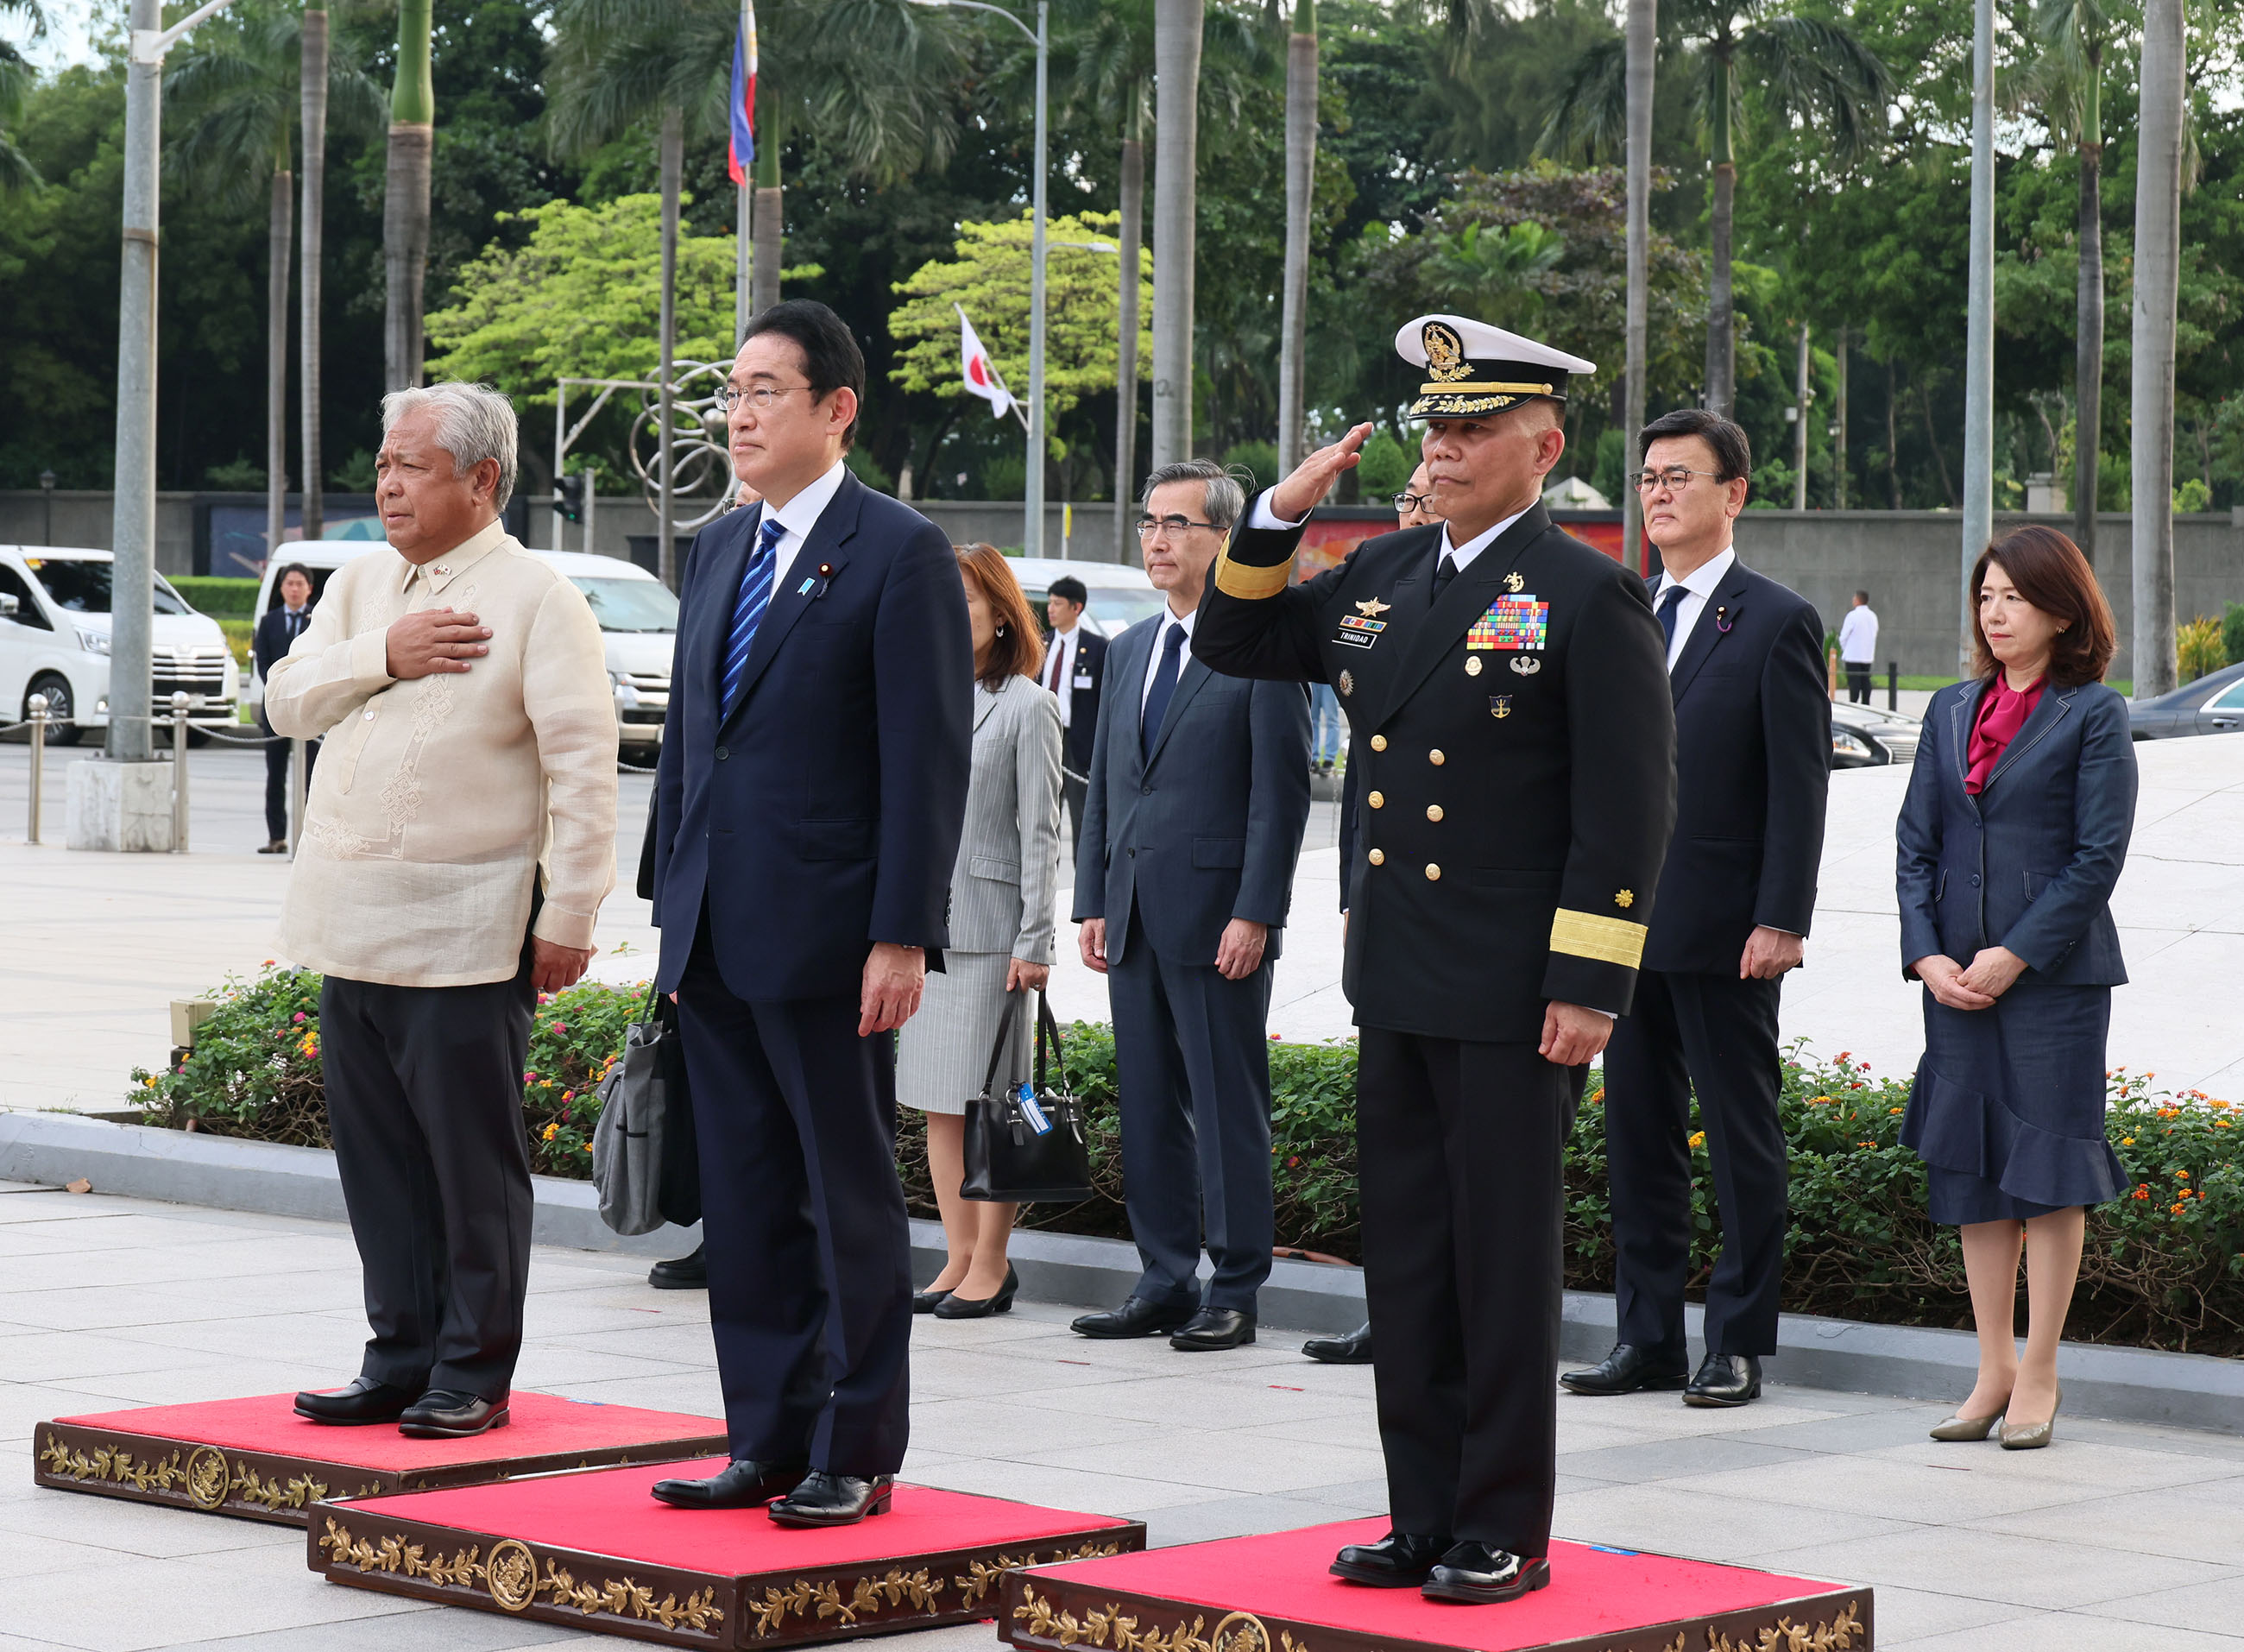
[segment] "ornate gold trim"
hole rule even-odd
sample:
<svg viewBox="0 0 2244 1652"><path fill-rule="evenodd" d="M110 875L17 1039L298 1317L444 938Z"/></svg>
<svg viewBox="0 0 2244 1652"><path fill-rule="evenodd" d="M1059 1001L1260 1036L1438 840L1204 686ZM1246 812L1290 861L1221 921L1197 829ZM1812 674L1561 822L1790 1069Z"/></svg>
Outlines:
<svg viewBox="0 0 2244 1652"><path fill-rule="evenodd" d="M1553 386L1548 383L1479 382L1467 380L1431 382L1422 383L1420 394L1423 396L1450 395L1470 392L1483 392L1518 396L1548 396L1554 393Z"/></svg>
<svg viewBox="0 0 2244 1652"><path fill-rule="evenodd" d="M1560 908L1554 914L1549 945L1552 951L1584 958L1638 970L1647 934L1647 926L1623 919Z"/></svg>
<svg viewBox="0 0 2244 1652"><path fill-rule="evenodd" d="M221 1508L231 1496L274 1512L301 1509L328 1496L328 1486L302 1473L288 1480L266 1479L245 1461L236 1460L229 1466L224 1452L209 1446L193 1447L191 1452L176 1450L159 1460L140 1460L121 1444L105 1444L88 1451L67 1446L51 1432L37 1456L46 1473L56 1479L132 1486L142 1493L180 1491L195 1509L209 1513ZM370 1494L378 1488L368 1486L361 1494Z"/></svg>
<svg viewBox="0 0 2244 1652"><path fill-rule="evenodd" d="M1734 1641L1710 1628L1707 1631L1707 1652L1842 1652L1855 1644L1856 1635L1868 1636L1858 1613L1859 1602L1850 1601L1834 1620L1813 1627L1793 1624L1788 1618L1779 1618L1774 1625L1762 1628L1754 1638Z"/></svg>
<svg viewBox="0 0 2244 1652"><path fill-rule="evenodd" d="M1233 559L1228 539L1216 565L1216 587L1226 594L1246 600L1264 600L1284 591L1292 583L1293 565L1292 559L1267 567L1258 567Z"/></svg>

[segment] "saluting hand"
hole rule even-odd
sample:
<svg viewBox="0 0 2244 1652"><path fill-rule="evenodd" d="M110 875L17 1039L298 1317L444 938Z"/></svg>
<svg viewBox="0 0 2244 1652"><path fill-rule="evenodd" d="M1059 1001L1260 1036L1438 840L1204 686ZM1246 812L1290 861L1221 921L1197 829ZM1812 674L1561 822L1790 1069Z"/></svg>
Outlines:
<svg viewBox="0 0 2244 1652"><path fill-rule="evenodd" d="M1375 428L1368 422L1351 429L1337 442L1309 454L1291 475L1271 491L1269 502L1273 511L1283 521L1297 522L1321 504L1343 472L1356 466L1362 447Z"/></svg>

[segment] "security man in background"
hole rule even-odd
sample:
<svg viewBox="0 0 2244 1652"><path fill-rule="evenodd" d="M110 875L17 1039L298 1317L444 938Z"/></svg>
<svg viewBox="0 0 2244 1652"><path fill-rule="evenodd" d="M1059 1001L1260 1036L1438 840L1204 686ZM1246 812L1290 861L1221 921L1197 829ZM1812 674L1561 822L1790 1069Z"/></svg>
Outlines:
<svg viewBox="0 0 2244 1652"><path fill-rule="evenodd" d="M1041 674L1045 687L1056 696L1061 711L1063 731L1063 795L1071 829L1071 858L1078 851L1103 686L1106 640L1082 623L1089 598L1083 581L1066 574L1051 580L1046 597L1046 660Z"/></svg>
<svg viewBox="0 0 2244 1652"><path fill-rule="evenodd" d="M1343 1547L1331 1569L1343 1579L1468 1603L1505 1601L1545 1586L1556 1467L1556 1385L1562 1292L1563 1148L1591 1061L1630 1002L1674 809L1673 717L1661 633L1640 579L1552 525L1539 493L1563 451L1566 377L1595 372L1590 362L1461 316L1431 315L1405 325L1396 348L1426 375L1409 416L1427 423L1422 446L1441 523L1369 539L1339 566L1295 587L1289 577L1301 527L1371 432L1360 425L1261 498L1214 567L1195 647L1213 669L1239 675L1334 683L1350 721L1362 791L1353 851L1344 986L1357 1012L1359 1174L1376 1393L1394 1529L1381 1542Z"/></svg>

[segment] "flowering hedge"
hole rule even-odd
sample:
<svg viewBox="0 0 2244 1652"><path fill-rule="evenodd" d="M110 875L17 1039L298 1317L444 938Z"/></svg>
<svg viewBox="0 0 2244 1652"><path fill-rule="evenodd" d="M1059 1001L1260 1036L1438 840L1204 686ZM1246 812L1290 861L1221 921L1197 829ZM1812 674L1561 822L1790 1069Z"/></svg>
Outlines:
<svg viewBox="0 0 2244 1652"><path fill-rule="evenodd" d="M2127 1196L2093 1209L2071 1329L2073 1336L2212 1353L2244 1354L2244 1161L2237 1108L2197 1092L2156 1092L2154 1074L2113 1073L2107 1127L2135 1183ZM1897 1139L1909 1091L1906 1076L1877 1076L1846 1051L1827 1062L1795 1046L1784 1062L1780 1114L1790 1147L1791 1206L1785 1299L1788 1310L1894 1323L1968 1327L1970 1312L1956 1231L1927 1222L1923 1166ZM253 981L229 981L186 1061L171 1072L135 1071L132 1096L154 1124L319 1147L328 1145L319 1063L318 978L311 972L269 968ZM1280 1240L1290 1248L1353 1260L1360 1251L1353 1130L1354 1046L1272 1044L1274 1177ZM592 1090L614 1060L645 989L586 985L538 999L524 1075L524 1128L539 1172L584 1178L598 1106ZM1094 1199L1078 1206L1026 1208L1024 1225L1125 1237L1112 1035L1107 1027L1078 1023L1066 1033L1061 1064L1092 1120ZM1610 1289L1612 1261L1599 1077L1594 1071L1569 1142L1565 1175L1568 1283L1582 1289ZM1704 1284L1720 1241L1702 1133L1694 1132L1694 1296ZM906 1110L899 1141L899 1166L915 1211L933 1215L920 1115Z"/></svg>

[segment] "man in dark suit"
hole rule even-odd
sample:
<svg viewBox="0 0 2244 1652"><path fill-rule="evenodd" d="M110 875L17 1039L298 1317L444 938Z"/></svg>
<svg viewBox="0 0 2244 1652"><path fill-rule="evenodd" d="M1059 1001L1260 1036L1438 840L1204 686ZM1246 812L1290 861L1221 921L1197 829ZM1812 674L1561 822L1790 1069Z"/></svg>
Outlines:
<svg viewBox="0 0 2244 1652"><path fill-rule="evenodd" d="M1271 985L1309 803L1308 698L1294 685L1253 684L1213 674L1192 646L1207 571L1244 502L1240 484L1214 463L1197 459L1158 469L1149 479L1139 531L1149 579L1169 597L1166 610L1115 639L1092 768L1074 904L1085 964L1108 978L1119 1080L1125 1204L1143 1266L1139 1280L1120 1308L1075 1319L1074 1330L1094 1338L1169 1334L1172 1346L1184 1351L1235 1347L1255 1340L1257 1291L1271 1269L1274 1226L1267 1021ZM1203 1222L1213 1276L1203 1301L1197 1275Z"/></svg>
<svg viewBox="0 0 2244 1652"><path fill-rule="evenodd" d="M289 564L275 583L280 601L259 619L253 639L253 655L260 681L269 681L271 673L309 624L314 586L308 570L301 564ZM288 850L288 775L292 742L277 739L260 704L258 724L269 740L265 748L267 778L265 805L269 842L257 852L282 855ZM306 743L306 782L308 789L316 742Z"/></svg>
<svg viewBox="0 0 2244 1652"><path fill-rule="evenodd" d="M1063 724L1063 795L1071 829L1071 856L1078 854L1103 686L1107 642L1082 624L1089 594L1082 581L1065 574L1051 581L1047 591L1046 662L1042 674L1045 687L1058 697Z"/></svg>
<svg viewBox="0 0 2244 1652"><path fill-rule="evenodd" d="M714 1478L656 1482L655 1497L686 1507L769 1506L782 1525L839 1525L885 1511L907 1442L910 1280L907 1212L895 1167L894 1031L916 1011L927 967L940 967L950 870L962 830L970 760L972 650L963 582L947 536L912 510L862 485L845 467L865 376L862 353L842 321L823 305L794 300L771 307L753 320L724 393L733 466L763 498L703 528L688 553L669 720L659 768L653 903L662 937L659 986L676 993L699 1145L711 1315L733 1460Z"/></svg>
<svg viewBox="0 0 2244 1652"><path fill-rule="evenodd" d="M1743 430L1706 410L1680 410L1644 430L1645 471L1634 481L1665 571L1652 582L1655 611L1666 634L1676 727L1679 808L1632 1014L1616 1028L1605 1069L1606 1133L1617 1264L1618 1345L1598 1366L1562 1376L1565 1387L1584 1395L1680 1389L1688 1405L1743 1405L1760 1394L1760 1358L1776 1350L1788 1196L1787 1143L1778 1120L1780 978L1800 965L1815 902L1825 816L1830 737L1819 618L1808 601L1736 560L1731 527L1748 498L1750 450ZM1690 1376L1683 1313L1692 1242L1690 1107L1694 1090L1719 1202L1723 1245L1706 1295L1704 1362Z"/></svg>
<svg viewBox="0 0 2244 1652"><path fill-rule="evenodd" d="M1467 318L1436 315L1405 325L1396 348L1426 375L1409 416L1427 423L1422 446L1442 523L1368 539L1340 565L1296 586L1290 570L1301 528L1373 429L1361 424L1261 498L1216 565L1198 644L1212 667L1244 677L1332 681L1348 715L1362 796L1352 853L1344 982L1360 1026L1357 1112L1364 1264L1393 1530L1380 1542L1344 1547L1331 1569L1344 1579L1470 1604L1508 1601L1544 1586L1556 1473L1556 1388L1562 1290L1562 1151L1587 1068L1630 1000L1673 807L1673 726L1657 626L1639 579L1553 525L1538 496L1564 450L1563 402L1569 375L1594 372L1590 362Z"/></svg>

